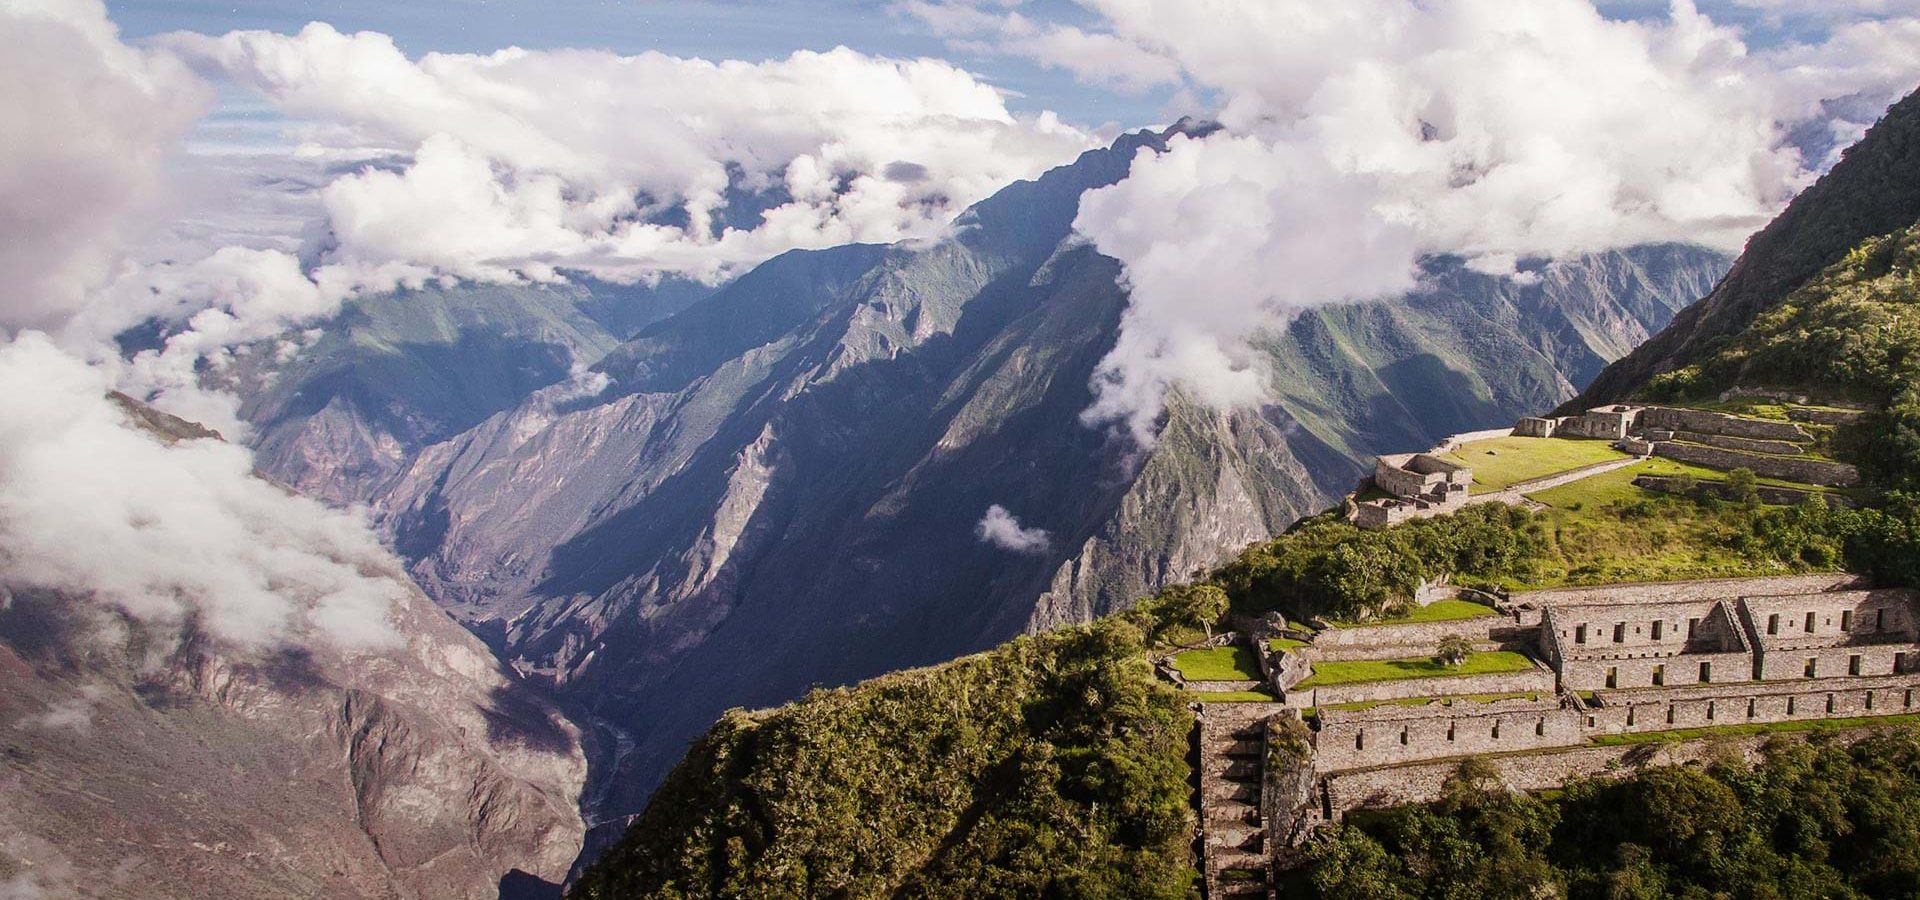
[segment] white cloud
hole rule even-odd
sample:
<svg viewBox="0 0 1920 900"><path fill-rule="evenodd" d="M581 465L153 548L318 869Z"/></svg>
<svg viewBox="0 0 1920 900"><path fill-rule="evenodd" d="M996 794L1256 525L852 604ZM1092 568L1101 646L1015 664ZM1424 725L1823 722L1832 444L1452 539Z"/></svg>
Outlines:
<svg viewBox="0 0 1920 900"><path fill-rule="evenodd" d="M168 36L161 43L203 69L237 81L303 122L309 153L340 158L399 156L409 161L397 171L372 168L335 180L322 195L334 242L326 250L328 262L424 264L441 273L486 280L554 278L557 269L581 270L611 280L651 279L667 273L714 281L790 248L897 240L936 233L962 208L1013 180L1036 174L1090 146L1090 136L1047 115L1015 117L995 90L947 62L874 58L844 48L756 63L571 50L404 56L384 34L344 34L317 22L293 36L262 32ZM772 204L755 221L739 215L744 194ZM913 170L914 180L888 177Z"/></svg>
<svg viewBox="0 0 1920 900"><path fill-rule="evenodd" d="M1756 51L1682 0L1659 22L1610 22L1584 0L1416 2L1412 0L1363 0L1334 4L1302 0L1088 0L1115 37L1179 62L1188 80L1220 96L1220 133L1181 141L1167 154L1141 153L1128 180L1089 195L1076 225L1101 251L1121 259L1133 296L1117 346L1099 370L1090 421L1119 421L1149 443L1163 394L1176 383L1219 405L1260 402L1266 379L1248 339L1305 307L1404 293L1424 255L1455 254L1480 271L1513 272L1516 262L1674 240L1734 251L1815 174L1789 142L1789 128L1833 113L1822 101L1845 97L1877 113L1917 77L1920 24L1870 21L1835 30L1823 44Z"/></svg>
<svg viewBox="0 0 1920 900"><path fill-rule="evenodd" d="M0 576L8 585L53 589L112 606L141 621L172 629L192 621L213 638L250 648L316 638L345 647L385 646L397 640L386 614L404 589L394 575L400 568L357 514L333 510L253 477L249 452L213 438L169 443L129 425L121 408L106 397L106 374L63 353L41 334L29 333L0 347Z"/></svg>
<svg viewBox="0 0 1920 900"><path fill-rule="evenodd" d="M1051 548L1051 534L1044 529L1022 527L1018 519L1002 506L995 504L990 506L981 520L977 523L975 531L979 540L999 548L1018 553L1045 553Z"/></svg>
<svg viewBox="0 0 1920 900"><path fill-rule="evenodd" d="M1083 82L1135 95L1157 87L1180 85L1183 80L1179 63L1138 43L1107 32L1085 30L1074 26L1038 21L1008 8L1019 4L993 0L905 0L894 5L894 10L921 22L959 48L1014 55L1069 72Z"/></svg>
<svg viewBox="0 0 1920 900"><path fill-rule="evenodd" d="M121 44L100 0L5 0L0 11L0 115L0 283L7 287L0 305L0 330L54 325L86 303L88 294L113 269L121 237L161 199L161 172L181 137L212 100L211 92L171 57L143 52Z"/></svg>
<svg viewBox="0 0 1920 900"><path fill-rule="evenodd" d="M56 701L50 705L46 712L23 723L47 730L67 730L79 735L85 735L91 732L94 706L105 696L105 691L97 685L88 685L81 688L78 695Z"/></svg>

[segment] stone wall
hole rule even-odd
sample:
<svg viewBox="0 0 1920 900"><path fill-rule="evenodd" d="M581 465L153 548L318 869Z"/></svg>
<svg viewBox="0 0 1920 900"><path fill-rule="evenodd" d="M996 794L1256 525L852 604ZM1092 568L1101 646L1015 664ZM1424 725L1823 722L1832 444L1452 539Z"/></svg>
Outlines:
<svg viewBox="0 0 1920 900"><path fill-rule="evenodd" d="M1440 695L1469 695L1520 692L1552 693L1555 689L1555 680L1551 669L1536 665L1532 670L1520 672L1413 679L1322 686L1288 691L1285 698L1287 705L1300 708Z"/></svg>
<svg viewBox="0 0 1920 900"><path fill-rule="evenodd" d="M1516 425L1512 432L1514 436L1549 438L1554 436L1559 420L1551 418L1535 417L1523 417Z"/></svg>
<svg viewBox="0 0 1920 900"><path fill-rule="evenodd" d="M1734 725L1902 714L1915 711L1914 703L1920 702L1920 679L1910 675L1866 678L1821 678L1771 684L1741 684L1660 691L1620 691L1596 693L1597 704L1586 710L1586 730L1592 734L1619 734Z"/></svg>
<svg viewBox="0 0 1920 900"><path fill-rule="evenodd" d="M1660 656L1646 653L1618 658L1595 658L1568 660L1561 664L1560 685L1566 689L1574 691L1663 686L1681 686L1701 683L1703 674L1711 681L1744 682L1752 678L1754 671L1753 656L1745 651L1734 652L1694 653Z"/></svg>
<svg viewBox="0 0 1920 900"><path fill-rule="evenodd" d="M1793 456L1803 454L1806 448L1801 444L1779 440L1758 439L1689 431L1676 431L1666 440L1676 440L1726 449L1757 453Z"/></svg>
<svg viewBox="0 0 1920 900"><path fill-rule="evenodd" d="M1843 426L1856 424L1864 415L1864 411L1808 409L1796 408L1788 410L1788 417L1796 421L1829 426Z"/></svg>
<svg viewBox="0 0 1920 900"><path fill-rule="evenodd" d="M1636 605L1652 603L1735 600L1744 596L1758 597L1812 594L1854 588L1861 582L1859 576L1848 573L1826 573L1809 575L1759 577L1672 582L1650 582L1553 589L1512 593L1507 602L1516 608L1541 609L1549 605L1596 604Z"/></svg>
<svg viewBox="0 0 1920 900"><path fill-rule="evenodd" d="M1850 498L1843 495L1821 491L1786 488L1763 485L1759 485L1754 489L1758 499L1764 504L1789 506L1803 503L1815 497L1823 498L1830 506L1842 508L1854 508L1858 504ZM1635 477L1633 483L1637 486L1663 493L1682 494L1683 479L1667 476L1643 476ZM1724 499L1735 499L1731 488L1721 481L1701 480L1693 483L1693 491L1710 491Z"/></svg>
<svg viewBox="0 0 1920 900"><path fill-rule="evenodd" d="M1802 442L1811 441L1812 435L1795 423L1748 419L1726 414L1679 408L1661 407L1649 407L1641 413L1640 423L1643 428L1648 428L1705 433L1757 439Z"/></svg>
<svg viewBox="0 0 1920 900"><path fill-rule="evenodd" d="M1626 774L1644 767L1675 765L1701 760L1726 748L1750 752L1765 741L1758 737L1742 740L1721 741L1703 740L1665 744L1583 748L1484 758L1509 788L1522 791L1537 791L1560 787L1575 778L1610 773ZM1361 770L1329 777L1324 785L1327 810L1337 819L1355 808L1375 808L1427 802L1440 798L1444 783L1458 772L1460 759L1411 766Z"/></svg>
<svg viewBox="0 0 1920 900"><path fill-rule="evenodd" d="M1845 487L1858 484L1860 479L1857 469L1851 465L1815 459L1772 456L1678 442L1661 442L1654 445L1654 455L1722 470L1745 468L1760 476L1822 486Z"/></svg>
<svg viewBox="0 0 1920 900"><path fill-rule="evenodd" d="M1586 741L1578 711L1564 707L1554 694L1546 693L1540 701L1522 698L1491 702L1456 700L1450 705L1437 702L1421 706L1388 705L1361 710L1322 709L1315 739L1315 767L1323 773L1385 765L1395 765L1471 754L1508 752L1577 745Z"/></svg>
<svg viewBox="0 0 1920 900"><path fill-rule="evenodd" d="M1311 646L1310 656L1315 659L1341 660L1352 659L1391 659L1433 653L1445 637L1459 635L1481 644L1499 640L1490 636L1506 628L1517 627L1515 620L1506 616L1495 615L1475 618L1443 621L1329 628L1317 632Z"/></svg>

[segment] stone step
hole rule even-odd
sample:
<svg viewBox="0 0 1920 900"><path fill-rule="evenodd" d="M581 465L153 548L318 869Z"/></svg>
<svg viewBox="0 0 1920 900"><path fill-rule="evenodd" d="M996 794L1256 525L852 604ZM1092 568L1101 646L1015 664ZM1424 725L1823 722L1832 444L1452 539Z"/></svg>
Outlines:
<svg viewBox="0 0 1920 900"><path fill-rule="evenodd" d="M1205 806L1205 814L1210 828L1217 827L1215 823L1242 823L1249 826L1260 826L1260 811L1257 804L1230 800L1210 802Z"/></svg>
<svg viewBox="0 0 1920 900"><path fill-rule="evenodd" d="M1259 876L1258 882L1265 883L1270 860L1263 853L1228 850L1216 851L1209 847L1209 865L1216 872L1241 871L1253 873Z"/></svg>
<svg viewBox="0 0 1920 900"><path fill-rule="evenodd" d="M1258 759L1235 758L1231 760L1224 766L1215 771L1216 776L1225 779L1235 781L1259 781L1263 775L1263 767Z"/></svg>

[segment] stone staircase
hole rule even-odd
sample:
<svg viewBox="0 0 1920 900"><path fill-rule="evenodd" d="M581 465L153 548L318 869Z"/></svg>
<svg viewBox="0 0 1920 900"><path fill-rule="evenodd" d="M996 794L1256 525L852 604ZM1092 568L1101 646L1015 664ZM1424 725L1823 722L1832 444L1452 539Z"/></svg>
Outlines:
<svg viewBox="0 0 1920 900"><path fill-rule="evenodd" d="M1205 886L1210 900L1225 898L1274 898L1270 851L1261 802L1264 783L1265 719L1282 709L1278 703L1203 703L1200 715L1200 784Z"/></svg>

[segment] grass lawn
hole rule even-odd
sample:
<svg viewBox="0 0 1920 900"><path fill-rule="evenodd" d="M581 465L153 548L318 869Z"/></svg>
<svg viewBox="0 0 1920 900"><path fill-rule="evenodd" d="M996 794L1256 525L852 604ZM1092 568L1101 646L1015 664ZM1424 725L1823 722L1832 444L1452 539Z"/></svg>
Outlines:
<svg viewBox="0 0 1920 900"><path fill-rule="evenodd" d="M1527 671L1533 668L1533 662L1523 654L1508 651L1474 653L1460 666L1445 666L1427 657L1387 660L1330 661L1314 664L1313 675L1296 686L1300 688L1359 683L1431 678L1440 678Z"/></svg>
<svg viewBox="0 0 1920 900"><path fill-rule="evenodd" d="M1473 468L1474 482L1469 493L1480 494L1502 490L1514 484L1573 470L1600 463L1628 458L1628 454L1612 448L1607 441L1509 436L1466 443L1444 458Z"/></svg>
<svg viewBox="0 0 1920 900"><path fill-rule="evenodd" d="M1329 623L1336 627L1343 628L1459 620L1498 615L1497 610L1483 604L1464 600L1449 599L1437 601L1424 607L1416 607L1404 615L1358 623L1338 622Z"/></svg>
<svg viewBox="0 0 1920 900"><path fill-rule="evenodd" d="M1280 637L1268 640L1268 650L1278 651L1299 649L1308 646L1307 642L1291 638Z"/></svg>
<svg viewBox="0 0 1920 900"><path fill-rule="evenodd" d="M1233 646L1186 651L1178 654L1173 659L1174 668L1188 681L1236 681L1257 680L1261 678L1259 667L1252 651L1246 647Z"/></svg>
<svg viewBox="0 0 1920 900"><path fill-rule="evenodd" d="M1770 733L1818 731L1864 727L1920 724L1920 714L1825 719L1790 720L1779 722L1746 724L1597 736L1590 739L1594 745L1613 746L1679 741L1718 736L1741 736Z"/></svg>
<svg viewBox="0 0 1920 900"><path fill-rule="evenodd" d="M1199 691L1186 691L1183 696L1188 700L1206 703L1210 702L1233 703L1256 702L1278 702L1278 698L1268 693L1256 691L1207 692Z"/></svg>

